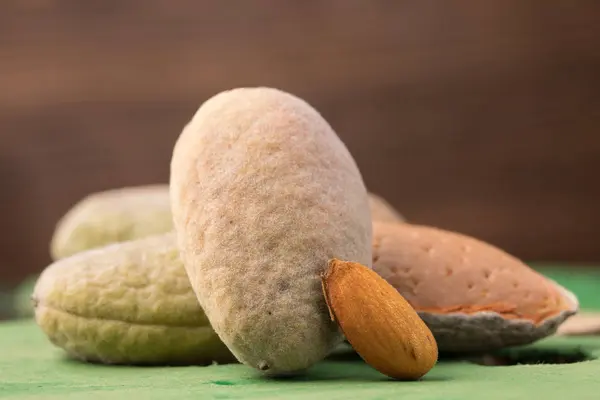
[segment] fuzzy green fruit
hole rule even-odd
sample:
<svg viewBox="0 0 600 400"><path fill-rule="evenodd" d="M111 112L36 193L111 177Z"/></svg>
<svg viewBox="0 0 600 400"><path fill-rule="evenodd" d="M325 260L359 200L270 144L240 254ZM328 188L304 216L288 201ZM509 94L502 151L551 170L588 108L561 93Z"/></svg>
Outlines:
<svg viewBox="0 0 600 400"><path fill-rule="evenodd" d="M51 264L41 274L35 286L33 296L36 322L52 343L63 349L72 357L86 361L113 364L204 364L235 362L234 358L212 329L192 290L184 268L180 260L173 234L165 234L112 245L79 253Z"/></svg>

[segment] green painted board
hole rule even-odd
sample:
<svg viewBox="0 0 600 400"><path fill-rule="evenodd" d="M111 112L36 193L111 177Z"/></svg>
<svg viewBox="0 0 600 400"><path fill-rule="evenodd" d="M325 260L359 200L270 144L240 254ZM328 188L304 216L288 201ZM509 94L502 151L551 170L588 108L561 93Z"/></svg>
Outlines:
<svg viewBox="0 0 600 400"><path fill-rule="evenodd" d="M277 380L262 378L249 368L239 365L200 367L113 367L85 364L65 359L62 351L53 347L30 319L0 324L0 398L25 399L109 399L117 400L152 399L309 399L399 399L422 400L461 400L470 399L509 400L513 399L556 400L568 398L575 400L600 399L600 337L563 338L553 337L522 349L510 350L509 355L535 350L545 354L560 352L568 354L580 351L598 359L570 364L553 364L494 366L483 366L465 361L442 361L420 382L392 382L353 356L337 357L318 364L305 377L287 380ZM594 269L572 271L554 267L543 272L575 292L582 301L582 308L600 310L600 272Z"/></svg>

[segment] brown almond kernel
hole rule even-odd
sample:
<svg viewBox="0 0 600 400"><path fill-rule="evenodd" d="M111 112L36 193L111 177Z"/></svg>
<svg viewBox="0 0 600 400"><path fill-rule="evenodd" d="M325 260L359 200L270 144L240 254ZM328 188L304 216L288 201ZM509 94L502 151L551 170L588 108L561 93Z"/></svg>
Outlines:
<svg viewBox="0 0 600 400"><path fill-rule="evenodd" d="M322 286L332 320L337 322L349 342L366 363L385 375L398 380L417 380L430 371L437 362L438 352L436 340L427 326L407 301L399 294L397 290L375 272L361 264L334 259L329 262L327 271L322 275Z"/></svg>

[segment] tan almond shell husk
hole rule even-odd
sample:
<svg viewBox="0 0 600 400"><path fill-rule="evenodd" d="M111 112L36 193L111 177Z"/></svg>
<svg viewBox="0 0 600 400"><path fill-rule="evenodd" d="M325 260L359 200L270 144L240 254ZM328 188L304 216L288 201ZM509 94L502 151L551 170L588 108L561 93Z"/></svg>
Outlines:
<svg viewBox="0 0 600 400"><path fill-rule="evenodd" d="M373 192L369 192L369 203L371 210L371 216L373 221L396 222L404 222L406 221L403 215L397 210L385 199L381 196Z"/></svg>
<svg viewBox="0 0 600 400"><path fill-rule="evenodd" d="M431 329L442 352L487 351L503 347L528 344L553 334L562 323L577 312L579 307L577 298L566 289L532 269L516 258L491 245L468 236L432 227L394 223L374 222L373 227L373 269L396 288L411 304Z"/></svg>
<svg viewBox="0 0 600 400"><path fill-rule="evenodd" d="M557 333L558 336L589 336L600 335L600 312L580 312L580 313L570 318L566 321L558 328Z"/></svg>

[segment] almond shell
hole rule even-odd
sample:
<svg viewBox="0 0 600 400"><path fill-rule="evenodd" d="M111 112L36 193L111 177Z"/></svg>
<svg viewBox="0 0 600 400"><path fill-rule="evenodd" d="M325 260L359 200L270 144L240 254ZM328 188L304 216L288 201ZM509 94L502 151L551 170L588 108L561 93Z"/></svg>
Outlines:
<svg viewBox="0 0 600 400"><path fill-rule="evenodd" d="M397 223L373 222L373 270L398 290L417 311L435 335L440 351L451 352L487 351L503 347L528 344L555 333L558 327L571 316L577 313L579 306L577 298L566 289L531 268L518 259L492 245L465 235L432 227Z"/></svg>

